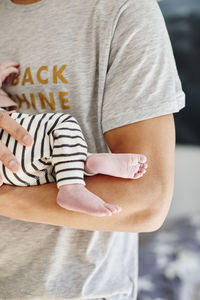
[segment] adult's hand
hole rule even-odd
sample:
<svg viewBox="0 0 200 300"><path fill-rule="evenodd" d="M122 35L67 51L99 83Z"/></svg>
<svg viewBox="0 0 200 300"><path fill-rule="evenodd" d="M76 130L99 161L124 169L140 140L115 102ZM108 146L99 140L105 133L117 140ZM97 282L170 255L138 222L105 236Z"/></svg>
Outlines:
<svg viewBox="0 0 200 300"><path fill-rule="evenodd" d="M19 142L23 145L26 146L31 146L33 142L33 139L29 133L19 124L13 119L11 118L7 112L1 111L0 112L0 130L2 129L8 133L12 136ZM1 140L0 141L0 161L9 169L13 172L16 173L20 168L20 164L19 162L10 150L3 144Z"/></svg>

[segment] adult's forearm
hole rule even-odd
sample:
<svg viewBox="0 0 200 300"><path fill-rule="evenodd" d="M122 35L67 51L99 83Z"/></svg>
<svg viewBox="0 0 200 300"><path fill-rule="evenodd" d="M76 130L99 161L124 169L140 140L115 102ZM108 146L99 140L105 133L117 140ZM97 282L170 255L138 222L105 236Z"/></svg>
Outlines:
<svg viewBox="0 0 200 300"><path fill-rule="evenodd" d="M173 116L171 115L164 116L124 126L107 132L105 136L108 144L112 152L121 153L142 153L146 155L148 159L148 169L146 174L142 178L135 180L130 180L111 177L110 176L98 175L86 178L86 187L105 201L112 204L116 204L122 207L122 212L108 217L95 217L66 210L57 205L56 201L57 189L55 183L34 187L16 187L3 185L0 189L0 215L12 218L26 221L71 227L76 229L108 231L141 232L146 232L158 229L162 224L167 214L172 197L174 176L174 156L175 136Z"/></svg>
<svg viewBox="0 0 200 300"><path fill-rule="evenodd" d="M143 178L136 180L130 180L122 179L101 175L97 175L93 177L86 177L86 183L88 189L104 199L108 203L116 204L122 207L122 212L108 217L96 217L66 210L57 205L56 200L57 188L55 183L47 184L39 186L25 187L19 187L4 185L0 188L0 215L20 220L61 226L65 226L77 229L90 230L110 231L139 232L152 231L156 225L154 222L154 212L150 209L151 203L155 203L156 198L161 197L161 191L158 184L155 185L152 177L146 174Z"/></svg>

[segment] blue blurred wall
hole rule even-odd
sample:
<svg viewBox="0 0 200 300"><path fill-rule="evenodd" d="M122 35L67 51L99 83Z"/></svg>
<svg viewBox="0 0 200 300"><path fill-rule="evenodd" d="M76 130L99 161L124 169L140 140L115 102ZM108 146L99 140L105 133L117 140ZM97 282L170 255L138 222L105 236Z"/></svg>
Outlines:
<svg viewBox="0 0 200 300"><path fill-rule="evenodd" d="M175 118L177 135L177 143L182 144L187 144L200 145L200 70L200 0L164 0L159 2L160 7L165 19L172 44L179 74L182 82L183 88L186 94L186 108L179 113L175 114Z"/></svg>

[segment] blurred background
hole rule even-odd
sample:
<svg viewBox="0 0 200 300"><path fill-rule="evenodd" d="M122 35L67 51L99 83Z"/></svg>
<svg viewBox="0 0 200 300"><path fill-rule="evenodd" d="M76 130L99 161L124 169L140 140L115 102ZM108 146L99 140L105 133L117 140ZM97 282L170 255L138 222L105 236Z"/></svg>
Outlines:
<svg viewBox="0 0 200 300"><path fill-rule="evenodd" d="M158 2L164 17L171 41L177 66L183 89L186 94L186 107L177 114L174 115L175 119L176 131L177 138L175 168L175 186L173 199L169 214L162 228L156 232L145 234L140 234L139 269L139 291L138 300L200 300L200 192L200 74L200 0L163 0Z"/></svg>

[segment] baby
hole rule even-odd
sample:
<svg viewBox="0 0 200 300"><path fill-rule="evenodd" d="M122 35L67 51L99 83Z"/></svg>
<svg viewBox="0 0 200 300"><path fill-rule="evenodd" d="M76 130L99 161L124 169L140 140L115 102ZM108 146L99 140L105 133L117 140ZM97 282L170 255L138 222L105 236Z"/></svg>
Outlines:
<svg viewBox="0 0 200 300"><path fill-rule="evenodd" d="M92 176L90 175L103 174L122 178L133 179L139 178L147 171L146 156L138 154L121 154L103 153L91 154L87 152L87 145L80 127L76 119L71 115L64 113L45 113L34 115L25 114L16 112L17 107L15 102L10 99L4 91L0 89L0 105L2 111L9 111L10 116L26 129L30 133L34 139L33 145L29 147L25 147L18 142L9 134L0 128L0 139L19 160L21 164L21 169L14 174L0 162L1 185L2 183L21 186L39 185L56 181L59 190L56 201L63 208L96 216L109 216L122 210L119 206L106 203L100 198L88 190L85 186L84 175ZM0 88L3 82L9 82L9 76L13 73L19 74L19 64L15 62L5 62L0 67Z"/></svg>

